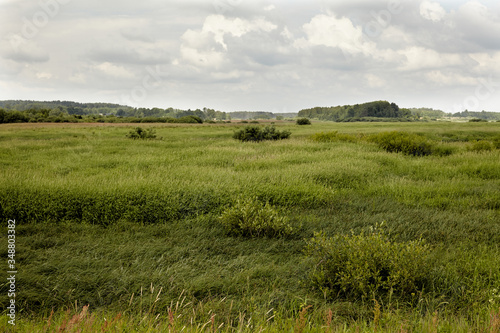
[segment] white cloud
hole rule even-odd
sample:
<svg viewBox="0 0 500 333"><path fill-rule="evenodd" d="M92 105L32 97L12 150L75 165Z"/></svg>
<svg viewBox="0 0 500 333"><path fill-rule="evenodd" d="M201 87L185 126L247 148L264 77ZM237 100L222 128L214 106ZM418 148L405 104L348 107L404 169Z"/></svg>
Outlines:
<svg viewBox="0 0 500 333"><path fill-rule="evenodd" d="M293 35L286 26L285 26L280 34L280 35L289 40L292 40L293 39Z"/></svg>
<svg viewBox="0 0 500 333"><path fill-rule="evenodd" d="M192 64L198 67L209 67L217 69L221 66L224 61L224 55L220 52L213 50L199 50L193 47L182 45L180 50L182 58Z"/></svg>
<svg viewBox="0 0 500 333"><path fill-rule="evenodd" d="M227 18L222 15L210 15L205 20L201 30L196 30L188 29L181 37L182 41L180 52L182 58L192 65L199 67L203 67L219 69L227 62L227 58L228 46L225 41L225 36L229 35L233 37L241 37L251 32L257 32L268 33L276 29L278 26L261 18L249 20L238 18Z"/></svg>
<svg viewBox="0 0 500 333"><path fill-rule="evenodd" d="M87 78L85 74L81 73L76 73L69 77L69 81L75 83L80 84L84 84L87 82Z"/></svg>
<svg viewBox="0 0 500 333"><path fill-rule="evenodd" d="M333 47L339 47L343 52L351 54L357 54L361 53L367 55L372 54L375 49L375 44L372 42L364 40L363 32L361 27L355 27L351 21L345 17L337 18L333 15L327 15L321 14L312 18L310 22L304 25L303 28L307 36L307 42L311 45ZM301 46L305 45L303 41L299 40L296 45Z"/></svg>
<svg viewBox="0 0 500 333"><path fill-rule="evenodd" d="M374 74L368 73L370 74L366 74L364 77L368 86L372 88L378 88L382 87L386 85L386 81L378 76Z"/></svg>
<svg viewBox="0 0 500 333"><path fill-rule="evenodd" d="M229 34L236 37L240 37L243 35L252 31L257 31L270 32L278 27L274 24L262 18L251 20L246 20L238 18L229 19L221 15L211 15L206 18L202 29L202 33L212 33L216 42L223 46L226 51L228 47L224 41L224 35Z"/></svg>
<svg viewBox="0 0 500 333"><path fill-rule="evenodd" d="M40 72L36 74L36 77L39 79L50 79L54 76L50 73L46 72Z"/></svg>
<svg viewBox="0 0 500 333"><path fill-rule="evenodd" d="M424 0L420 5L420 15L424 18L431 21L435 22L440 21L446 16L446 10L437 2L432 2L428 0Z"/></svg>
<svg viewBox="0 0 500 333"><path fill-rule="evenodd" d="M125 68L121 66L118 66L108 62L104 62L96 66L95 67L107 75L118 78L131 78L135 76L129 71Z"/></svg>
<svg viewBox="0 0 500 333"><path fill-rule="evenodd" d="M254 76L254 73L249 71L231 70L233 71L225 72L214 72L211 74L214 79L221 80L226 80L244 78L248 78Z"/></svg>
<svg viewBox="0 0 500 333"><path fill-rule="evenodd" d="M449 86L461 85L465 85L472 86L477 85L477 78L472 77L463 75L459 73L453 72L445 72L441 70L434 70L426 73L426 77L431 81L440 85Z"/></svg>
<svg viewBox="0 0 500 333"><path fill-rule="evenodd" d="M403 70L414 70L431 69L443 67L450 67L463 65L464 61L461 55L448 53L442 54L434 50L417 46L413 46L399 51L398 53L406 58L406 60L400 68Z"/></svg>
<svg viewBox="0 0 500 333"><path fill-rule="evenodd" d="M11 35L2 41L3 46L0 50L0 52L3 58L12 60L16 62L25 63L42 63L50 61L50 56L48 52L36 42L32 40L26 39L19 35Z"/></svg>

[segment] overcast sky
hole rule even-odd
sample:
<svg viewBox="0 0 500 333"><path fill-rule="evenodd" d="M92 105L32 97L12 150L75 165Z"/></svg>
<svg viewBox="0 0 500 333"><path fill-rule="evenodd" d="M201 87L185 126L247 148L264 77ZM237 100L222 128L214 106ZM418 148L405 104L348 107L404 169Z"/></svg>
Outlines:
<svg viewBox="0 0 500 333"><path fill-rule="evenodd" d="M435 0L348 0L342 1L314 0L264 1L246 0L171 1L149 0L0 0L0 99L69 100L84 102L110 102L134 106L191 109L209 107L224 111L245 110L283 112L296 112L302 108L360 103L375 100L388 100L404 107L431 107L454 113L463 109L500 111L500 0Z"/></svg>

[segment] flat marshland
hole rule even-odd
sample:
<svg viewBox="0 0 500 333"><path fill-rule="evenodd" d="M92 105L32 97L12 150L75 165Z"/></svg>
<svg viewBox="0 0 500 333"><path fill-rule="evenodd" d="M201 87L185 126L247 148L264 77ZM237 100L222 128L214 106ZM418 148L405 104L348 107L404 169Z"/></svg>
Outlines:
<svg viewBox="0 0 500 333"><path fill-rule="evenodd" d="M139 124L156 132L156 139L132 140L126 136L137 124L4 124L0 126L0 215L5 224L9 218L16 220L16 280L17 332L72 331L192 331L361 332L383 331L406 332L499 332L500 320L500 123L348 123L318 122L300 127L293 122L278 121L275 128L292 132L289 139L275 141L241 142L231 136L244 124ZM384 134L400 131L429 151L420 156L383 150ZM231 226L229 219L234 215L252 217L241 233ZM6 310L8 285L0 285L0 305ZM7 237L0 238L0 252L7 261ZM261 230L251 219L275 222ZM6 315L1 316L0 327L11 329ZM372 267L371 262L387 264L387 270Z"/></svg>

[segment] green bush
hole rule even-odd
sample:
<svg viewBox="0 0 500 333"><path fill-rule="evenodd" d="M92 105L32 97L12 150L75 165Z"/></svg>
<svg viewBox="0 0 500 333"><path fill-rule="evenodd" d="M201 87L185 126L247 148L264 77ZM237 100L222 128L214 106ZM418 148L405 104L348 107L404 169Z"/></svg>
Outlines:
<svg viewBox="0 0 500 333"><path fill-rule="evenodd" d="M394 131L390 132L384 132L370 136L369 140L376 143L388 152L400 152L406 155L417 156L422 156L431 155L433 151L433 145L425 138L415 134L405 132Z"/></svg>
<svg viewBox="0 0 500 333"><path fill-rule="evenodd" d="M305 254L313 260L313 266L309 278L314 288L322 291L325 297L343 296L349 298L371 298L392 294L399 295L403 297L422 291L425 284L430 279L431 269L430 258L428 248L421 240L401 243L391 242L383 232L373 229L369 232L356 235L336 235L332 238L328 238L322 233L315 233L313 238L306 244Z"/></svg>
<svg viewBox="0 0 500 333"><path fill-rule="evenodd" d="M285 130L283 131L279 131L273 126L267 126L263 128L258 126L247 126L233 134L233 138L242 141L255 141L272 140L276 140L287 139L291 134L290 132Z"/></svg>
<svg viewBox="0 0 500 333"><path fill-rule="evenodd" d="M493 145L496 149L500 149L500 136L493 139Z"/></svg>
<svg viewBox="0 0 500 333"><path fill-rule="evenodd" d="M145 130L140 127L138 127L128 133L126 137L133 139L154 139L156 138L156 134L154 129L149 129Z"/></svg>
<svg viewBox="0 0 500 333"><path fill-rule="evenodd" d="M494 148L494 144L491 143L491 142L484 140L476 140L478 141L473 141L467 148L468 151L477 152L483 152L492 151Z"/></svg>
<svg viewBox="0 0 500 333"><path fill-rule="evenodd" d="M307 118L300 118L296 120L296 124L299 125L311 125L311 123L309 119Z"/></svg>
<svg viewBox="0 0 500 333"><path fill-rule="evenodd" d="M470 119L469 122L488 122L487 120L483 119L473 118L475 119Z"/></svg>
<svg viewBox="0 0 500 333"><path fill-rule="evenodd" d="M239 198L233 206L225 210L219 218L220 223L227 228L230 234L240 235L247 237L277 237L290 235L293 230L289 223L288 218L282 215L279 210L267 203L263 204L255 198L241 200Z"/></svg>
<svg viewBox="0 0 500 333"><path fill-rule="evenodd" d="M203 120L199 117L191 115L190 116L186 116L176 119L175 123L203 123Z"/></svg>

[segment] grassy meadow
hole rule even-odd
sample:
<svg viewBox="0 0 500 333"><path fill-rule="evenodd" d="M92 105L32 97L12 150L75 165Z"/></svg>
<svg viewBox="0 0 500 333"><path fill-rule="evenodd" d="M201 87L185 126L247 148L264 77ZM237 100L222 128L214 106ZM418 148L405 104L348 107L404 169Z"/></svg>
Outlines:
<svg viewBox="0 0 500 333"><path fill-rule="evenodd" d="M293 122L276 121L277 129L292 131L289 140L241 142L231 137L244 124L139 124L156 131L157 139L133 141L126 136L137 124L0 124L0 215L6 229L8 219L16 219L17 313L16 332L78 331L89 332L101 331L278 332L500 332L500 131L500 123L348 123L318 122L300 127ZM291 231L284 234L251 236L231 233L221 219L229 209L248 199L273 207L268 211L287 221ZM382 279L377 290L361 280L376 249L389 249L380 260L390 260L393 250L411 254L417 241L422 243L426 266L408 269L415 261L403 255L398 277ZM434 146L437 154L414 156L385 151L375 142L378 134L393 131L412 133ZM324 274L336 264L328 262L338 248L324 240L325 251L306 251L320 231L325 238L343 235L360 249L347 250L345 265L336 273L342 284ZM0 304L3 312L8 305L7 284L0 285ZM7 237L0 238L1 257L7 259ZM4 313L0 320L1 329L14 331ZM368 236L382 228L385 241ZM410 287L399 289L398 281L408 281Z"/></svg>

